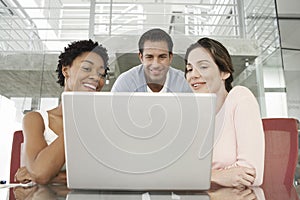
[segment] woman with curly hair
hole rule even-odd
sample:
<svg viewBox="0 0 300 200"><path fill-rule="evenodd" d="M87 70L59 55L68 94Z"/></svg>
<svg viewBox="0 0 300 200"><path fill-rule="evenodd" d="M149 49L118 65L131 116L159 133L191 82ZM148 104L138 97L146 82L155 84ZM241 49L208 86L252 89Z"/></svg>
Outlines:
<svg viewBox="0 0 300 200"><path fill-rule="evenodd" d="M22 155L24 166L19 169L15 176L16 180L24 183L32 181L39 184L57 183L66 184L65 160L64 147L63 125L62 104L60 103L56 108L46 111L45 113L37 111L27 113L23 119L23 123L24 145ZM105 78L107 74L108 66L108 57L107 50L101 45L91 40L83 40L74 42L65 47L64 52L60 54L57 67L58 79L57 83L64 87L64 91L87 91L95 92L101 90L105 83Z"/></svg>

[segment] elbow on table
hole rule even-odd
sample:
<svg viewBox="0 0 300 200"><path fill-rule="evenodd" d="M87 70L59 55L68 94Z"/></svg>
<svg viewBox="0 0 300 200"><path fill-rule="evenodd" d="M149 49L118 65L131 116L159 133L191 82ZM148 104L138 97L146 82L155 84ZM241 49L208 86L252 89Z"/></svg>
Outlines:
<svg viewBox="0 0 300 200"><path fill-rule="evenodd" d="M43 173L36 173L32 174L32 181L38 184L44 185L48 184L51 180L52 177L50 175Z"/></svg>

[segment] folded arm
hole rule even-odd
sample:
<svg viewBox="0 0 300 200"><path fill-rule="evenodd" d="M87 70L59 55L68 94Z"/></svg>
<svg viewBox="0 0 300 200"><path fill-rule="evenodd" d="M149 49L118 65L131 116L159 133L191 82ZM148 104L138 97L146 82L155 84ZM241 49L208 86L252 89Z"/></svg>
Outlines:
<svg viewBox="0 0 300 200"><path fill-rule="evenodd" d="M23 119L24 148L24 160L25 166L27 170L32 181L41 184L46 184L48 183L59 174L60 170L63 165L65 161L64 150L64 146L63 135L58 135L57 139L49 145L45 142L44 133L45 127L43 119L39 113L35 112L32 112L25 115Z"/></svg>

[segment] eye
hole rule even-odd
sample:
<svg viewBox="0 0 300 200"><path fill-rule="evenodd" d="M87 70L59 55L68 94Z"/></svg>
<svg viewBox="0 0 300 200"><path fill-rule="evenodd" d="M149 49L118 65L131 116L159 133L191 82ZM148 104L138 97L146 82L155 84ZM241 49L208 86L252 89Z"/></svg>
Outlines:
<svg viewBox="0 0 300 200"><path fill-rule="evenodd" d="M147 59L151 59L153 57L149 55L146 55L145 58Z"/></svg>
<svg viewBox="0 0 300 200"><path fill-rule="evenodd" d="M167 55L161 55L160 58L163 59L167 58Z"/></svg>
<svg viewBox="0 0 300 200"><path fill-rule="evenodd" d="M207 69L209 67L202 65L197 68L201 69Z"/></svg>
<svg viewBox="0 0 300 200"><path fill-rule="evenodd" d="M87 72L91 70L91 68L87 66L83 66L81 67L84 71L88 71Z"/></svg>

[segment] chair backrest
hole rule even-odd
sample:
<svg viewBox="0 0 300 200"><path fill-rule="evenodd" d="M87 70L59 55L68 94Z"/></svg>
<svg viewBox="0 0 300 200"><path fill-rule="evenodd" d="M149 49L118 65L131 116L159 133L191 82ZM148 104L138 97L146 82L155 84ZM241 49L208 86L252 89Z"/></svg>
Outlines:
<svg viewBox="0 0 300 200"><path fill-rule="evenodd" d="M265 136L265 155L264 174L264 178L263 185L270 184L274 184L293 185L295 172L298 158L298 123L296 119L290 118L271 118L267 119L262 119Z"/></svg>
<svg viewBox="0 0 300 200"><path fill-rule="evenodd" d="M23 134L21 130L14 132L12 146L11 156L10 173L10 183L15 183L14 176L20 166L21 162L21 145L23 142Z"/></svg>

